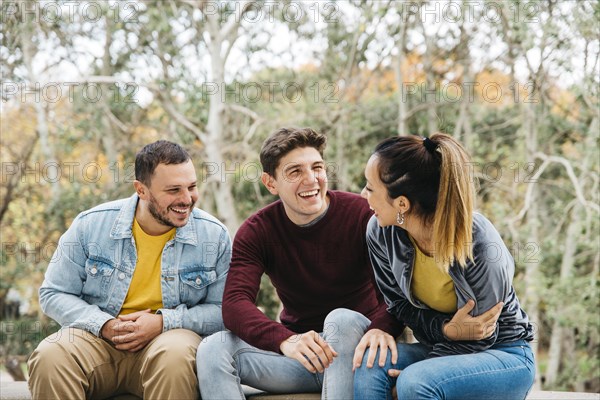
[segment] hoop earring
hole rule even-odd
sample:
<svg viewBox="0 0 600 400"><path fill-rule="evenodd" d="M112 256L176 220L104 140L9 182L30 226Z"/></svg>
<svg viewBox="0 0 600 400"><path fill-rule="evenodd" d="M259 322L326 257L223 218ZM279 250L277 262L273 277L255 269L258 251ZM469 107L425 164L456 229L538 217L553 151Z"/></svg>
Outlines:
<svg viewBox="0 0 600 400"><path fill-rule="evenodd" d="M405 221L404 213L402 213L398 212L397 214L396 221L399 225L403 225Z"/></svg>

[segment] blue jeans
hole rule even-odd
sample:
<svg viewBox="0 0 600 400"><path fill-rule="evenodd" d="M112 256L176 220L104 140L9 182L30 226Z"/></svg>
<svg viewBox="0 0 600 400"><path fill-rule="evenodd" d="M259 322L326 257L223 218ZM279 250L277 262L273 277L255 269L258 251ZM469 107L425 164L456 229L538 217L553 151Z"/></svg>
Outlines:
<svg viewBox="0 0 600 400"><path fill-rule="evenodd" d="M391 391L395 385L397 390L398 400L411 399L459 399L463 400L474 399L524 399L533 383L535 374L534 357L528 342L521 340L494 345L488 350L472 354L448 356L427 359L430 348L422 344L398 344L398 361L395 365L390 362L391 356L389 350L384 368L378 366L379 353L373 368L366 368L366 358L364 358L361 367L355 372L354 387L354 398L362 400L387 400L392 399ZM398 378L392 378L386 373L390 368L403 370Z"/></svg>
<svg viewBox="0 0 600 400"><path fill-rule="evenodd" d="M197 352L197 372L201 397L208 400L223 399L231 400L244 398L241 383L271 393L322 392L322 399L352 399L353 383L352 360L355 349L370 323L369 319L357 312L346 309L336 309L327 316L324 325L326 329L321 335L334 349L338 354L334 361L326 370L324 374L309 372L299 361L274 352L261 350L248 344L230 332L216 333L202 341Z"/></svg>

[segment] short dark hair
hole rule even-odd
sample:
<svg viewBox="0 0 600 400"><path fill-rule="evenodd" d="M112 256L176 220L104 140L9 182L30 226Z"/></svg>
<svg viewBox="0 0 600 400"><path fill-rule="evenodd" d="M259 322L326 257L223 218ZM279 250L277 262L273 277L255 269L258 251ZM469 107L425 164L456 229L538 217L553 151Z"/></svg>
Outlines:
<svg viewBox="0 0 600 400"><path fill-rule="evenodd" d="M277 168L281 159L288 153L297 148L311 147L316 149L322 157L326 144L327 139L325 135L318 133L310 128L280 128L269 136L263 144L260 153L260 161L264 172L274 177L276 168Z"/></svg>
<svg viewBox="0 0 600 400"><path fill-rule="evenodd" d="M190 160L190 156L186 150L178 144L165 140L159 140L145 146L137 153L135 161L135 178L147 186L149 186L151 178L156 168L160 164L181 164Z"/></svg>

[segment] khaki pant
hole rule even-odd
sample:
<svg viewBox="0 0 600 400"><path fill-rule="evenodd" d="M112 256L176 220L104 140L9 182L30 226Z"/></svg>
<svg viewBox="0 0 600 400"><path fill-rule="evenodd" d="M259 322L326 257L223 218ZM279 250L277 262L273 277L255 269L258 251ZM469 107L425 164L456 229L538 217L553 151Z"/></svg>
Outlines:
<svg viewBox="0 0 600 400"><path fill-rule="evenodd" d="M120 394L129 393L145 399L198 399L198 387L196 375L196 350L202 338L190 330L178 329L165 332L156 337L143 349L135 353L117 350L106 341L86 331L73 328L66 328L44 339L30 357L28 365L30 375L29 384L33 399L104 399Z"/></svg>

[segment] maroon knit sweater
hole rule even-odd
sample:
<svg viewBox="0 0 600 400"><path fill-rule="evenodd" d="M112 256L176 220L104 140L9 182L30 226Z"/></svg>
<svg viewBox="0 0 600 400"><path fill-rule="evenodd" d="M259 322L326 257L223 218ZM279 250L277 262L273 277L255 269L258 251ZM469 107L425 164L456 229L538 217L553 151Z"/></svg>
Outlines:
<svg viewBox="0 0 600 400"><path fill-rule="evenodd" d="M299 227L288 218L281 201L277 201L260 210L245 221L238 231L233 244L232 259L224 293L222 309L225 326L243 340L257 348L278 352L281 342L295 334L314 330L319 332L336 328L323 326L325 318L329 312L337 308L346 308L360 312L373 321L368 329L379 328L395 336L401 332L402 326L386 309L382 296L376 288L367 248L365 237L367 223L372 214L366 201L356 194L334 191L329 191L330 204L325 216L314 225L307 227ZM255 305L263 272L269 276L283 304L280 324L268 318Z"/></svg>

